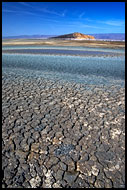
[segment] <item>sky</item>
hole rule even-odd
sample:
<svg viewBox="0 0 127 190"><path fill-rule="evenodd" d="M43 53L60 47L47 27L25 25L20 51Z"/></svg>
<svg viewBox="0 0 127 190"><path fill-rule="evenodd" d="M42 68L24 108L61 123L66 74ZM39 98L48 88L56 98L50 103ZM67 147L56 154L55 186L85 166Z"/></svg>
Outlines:
<svg viewBox="0 0 127 190"><path fill-rule="evenodd" d="M75 32L79 32L85 34L113 33L125 33L125 2L2 2L2 36L30 35L58 35L67 34Z"/></svg>

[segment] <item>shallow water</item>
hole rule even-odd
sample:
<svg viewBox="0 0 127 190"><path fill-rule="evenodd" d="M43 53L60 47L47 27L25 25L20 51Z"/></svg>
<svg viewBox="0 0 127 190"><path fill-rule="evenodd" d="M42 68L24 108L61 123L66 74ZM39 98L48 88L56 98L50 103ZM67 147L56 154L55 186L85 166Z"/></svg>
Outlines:
<svg viewBox="0 0 127 190"><path fill-rule="evenodd" d="M14 53L29 54L58 54L62 55L60 54L65 55L81 55L79 56L83 55L81 56L92 55L114 55L114 53L112 52L96 51L90 51L74 50L70 50L64 49L66 50L60 49L12 49L10 50L3 50L3 52L8 53Z"/></svg>
<svg viewBox="0 0 127 190"><path fill-rule="evenodd" d="M45 46L37 45L39 46L30 45L32 46L26 45L16 45L10 46L12 45L8 46L7 45L2 47L3 50L20 49L56 49L60 50L58 49L63 50L74 50L89 51L95 51L110 52L121 53L125 53L125 49L121 49L117 48L118 49L106 48L102 48L98 47L100 48L95 47L97 48L92 47L74 46L51 46L47 45Z"/></svg>
<svg viewBox="0 0 127 190"><path fill-rule="evenodd" d="M103 55L110 56L115 56L123 55L125 54L124 49L117 49L117 50L105 48L99 48L81 47L70 47L64 46L66 47L56 46L23 46L4 46L2 49L3 53L10 53L27 54L45 54L52 55L50 54L57 55L73 55L88 56L86 55L95 56L105 56Z"/></svg>
<svg viewBox="0 0 127 190"><path fill-rule="evenodd" d="M101 53L105 53L112 54L112 52L102 52L97 49L91 50L84 48L88 50L79 52L84 52L88 55L92 53L92 55L95 54L96 56L84 56L86 57L78 56L73 56L67 55L69 51L74 53L80 50L76 50L50 49L42 49L45 50L50 54L53 50L56 54L56 51L64 51L65 55L43 55L33 54L33 51L43 51L40 49L20 49L20 45L17 51L21 50L21 54L15 54L3 53L2 58L2 70L4 74L4 72L19 73L22 75L41 77L48 78L54 80L59 80L72 81L77 83L88 84L100 84L105 85L116 84L124 86L125 68L125 60L124 56L112 56L114 57L108 56L106 57L97 55ZM14 52L16 51L14 48ZM113 52L114 54L114 49Z"/></svg>

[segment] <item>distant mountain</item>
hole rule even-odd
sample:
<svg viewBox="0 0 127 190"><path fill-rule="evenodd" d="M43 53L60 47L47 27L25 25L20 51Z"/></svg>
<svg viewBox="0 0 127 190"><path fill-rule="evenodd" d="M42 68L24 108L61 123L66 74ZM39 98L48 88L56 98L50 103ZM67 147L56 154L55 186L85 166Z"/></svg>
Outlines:
<svg viewBox="0 0 127 190"><path fill-rule="evenodd" d="M67 34L54 37L51 38L55 39L57 38L58 39L95 39L94 36L82 34L83 33L74 32L76 33Z"/></svg>
<svg viewBox="0 0 127 190"><path fill-rule="evenodd" d="M55 35L20 35L18 36L5 36L1 38L6 39L39 39L37 38L42 39L46 39L57 36Z"/></svg>
<svg viewBox="0 0 127 190"><path fill-rule="evenodd" d="M86 35L79 33L71 33L73 34L59 35L61 36L55 35L27 35L11 36L2 37L2 39L45 39L60 38L65 38L63 39L69 38L82 39L83 35L84 35L85 39L87 37L89 39L92 39L88 36L92 36L92 38L93 40L93 37L97 40L125 40L125 34L123 33L111 33L95 34L88 34Z"/></svg>
<svg viewBox="0 0 127 190"><path fill-rule="evenodd" d="M125 34L123 33L108 33L104 34L90 34L93 35L96 39L109 40L125 40Z"/></svg>

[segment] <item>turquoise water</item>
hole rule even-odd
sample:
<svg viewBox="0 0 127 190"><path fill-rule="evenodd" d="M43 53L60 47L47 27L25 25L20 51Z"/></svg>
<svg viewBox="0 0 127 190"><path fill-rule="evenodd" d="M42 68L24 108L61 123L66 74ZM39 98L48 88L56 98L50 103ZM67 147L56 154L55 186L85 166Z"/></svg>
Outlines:
<svg viewBox="0 0 127 190"><path fill-rule="evenodd" d="M103 56L97 57L99 56L88 56L88 57L64 55L47 55L25 54L15 54L3 53L2 58L2 72L5 73L12 73L19 74L24 76L41 77L48 78L53 80L57 80L72 81L77 83L88 84L102 84L107 85L116 84L124 86L125 68L125 60L124 56L103 57ZM95 49L91 51L97 51L96 47ZM90 50L86 48L85 48L88 52Z"/></svg>

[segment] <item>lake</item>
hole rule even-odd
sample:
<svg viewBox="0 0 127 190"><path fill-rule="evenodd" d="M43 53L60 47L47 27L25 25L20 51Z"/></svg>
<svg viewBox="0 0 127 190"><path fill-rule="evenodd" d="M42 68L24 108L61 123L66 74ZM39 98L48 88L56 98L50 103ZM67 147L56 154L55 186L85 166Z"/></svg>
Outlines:
<svg viewBox="0 0 127 190"><path fill-rule="evenodd" d="M63 47L57 46L59 47L42 46L36 47L38 46L3 46L2 65L3 72L12 72L18 73L25 76L40 77L48 78L53 80L57 80L72 81L78 83L88 84L109 85L116 84L124 86L125 70L125 54L124 50L119 49L115 50L115 49L98 48L76 47Z"/></svg>

